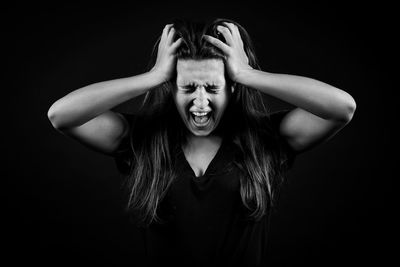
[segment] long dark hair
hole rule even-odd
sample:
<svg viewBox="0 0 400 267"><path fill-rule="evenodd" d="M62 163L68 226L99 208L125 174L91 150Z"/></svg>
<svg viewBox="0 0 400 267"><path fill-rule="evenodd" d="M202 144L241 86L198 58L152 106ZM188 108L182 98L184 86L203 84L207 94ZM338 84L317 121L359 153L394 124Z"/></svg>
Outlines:
<svg viewBox="0 0 400 267"><path fill-rule="evenodd" d="M130 164L130 171L125 184L128 194L128 202L127 209L133 216L138 224L146 226L155 221L162 221L157 215L157 208L176 177L174 169L174 156L179 146L184 140L185 126L181 120L172 98L174 79L147 92L138 115L132 123L130 138L132 157ZM282 182L286 159L279 144L277 131L273 129L269 122L268 111L262 100L262 96L259 91L239 84L235 84L226 76L227 83L235 88L218 129L224 129L230 139L240 152L234 163L242 173L240 183L240 193L243 204L249 211L249 219L260 220L272 206L276 190ZM204 34L211 35L225 42L221 34L215 29L225 21L237 24L249 61L249 65L255 69L260 69L255 55L255 51L248 33L241 25L234 21L226 19L217 19L209 23L195 22L184 19L177 19L173 21L176 32L176 39L182 36L183 42L176 52L177 59L224 59L224 54L219 49L212 45L203 38ZM148 69L154 66L160 37L154 46Z"/></svg>

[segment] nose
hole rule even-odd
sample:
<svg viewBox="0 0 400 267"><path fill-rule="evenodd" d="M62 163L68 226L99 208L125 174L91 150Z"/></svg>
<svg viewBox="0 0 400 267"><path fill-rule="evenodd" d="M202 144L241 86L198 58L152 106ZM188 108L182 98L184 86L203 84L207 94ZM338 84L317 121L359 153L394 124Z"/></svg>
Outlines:
<svg viewBox="0 0 400 267"><path fill-rule="evenodd" d="M209 103L208 95L204 87L200 87L202 88L197 88L195 97L194 102L193 102L196 107L197 108L201 109L207 107Z"/></svg>

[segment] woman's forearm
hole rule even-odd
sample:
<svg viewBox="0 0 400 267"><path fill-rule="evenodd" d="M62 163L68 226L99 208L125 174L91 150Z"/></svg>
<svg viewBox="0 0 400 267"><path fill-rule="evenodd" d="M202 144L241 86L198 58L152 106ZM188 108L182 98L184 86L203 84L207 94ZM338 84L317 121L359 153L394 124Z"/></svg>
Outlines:
<svg viewBox="0 0 400 267"><path fill-rule="evenodd" d="M95 83L76 90L56 101L50 108L48 112L48 117L55 128L67 128L79 126L87 122L102 113L120 104L144 93L148 90L162 83L164 79L159 73L150 71L142 74L126 78L117 79Z"/></svg>
<svg viewBox="0 0 400 267"><path fill-rule="evenodd" d="M342 120L346 121L350 119L354 112L356 105L354 100L351 95L344 91L322 82L314 79L300 76L270 73L252 69L250 69L238 75L236 81L246 86L253 88L298 107L308 111L321 118L333 120Z"/></svg>

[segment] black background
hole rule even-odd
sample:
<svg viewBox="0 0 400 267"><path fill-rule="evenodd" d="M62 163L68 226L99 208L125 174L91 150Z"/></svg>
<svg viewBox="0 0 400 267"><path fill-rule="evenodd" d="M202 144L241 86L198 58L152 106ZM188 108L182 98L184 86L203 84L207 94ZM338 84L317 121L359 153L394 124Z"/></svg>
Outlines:
<svg viewBox="0 0 400 267"><path fill-rule="evenodd" d="M122 213L124 203L120 195L120 179L112 159L91 151L54 130L47 118L47 111L52 103L73 90L94 82L130 76L143 72L149 58L152 46L166 24L176 17L203 19L221 17L234 19L246 28L252 37L262 69L267 71L303 75L327 82L350 93L357 101L357 110L352 122L327 143L299 156L290 174L272 221L269 251L271 266L354 264L376 263L385 265L395 257L395 230L394 179L391 170L394 149L389 126L396 120L389 120L389 114L394 114L394 106L388 102L395 99L395 87L389 82L395 35L393 8L385 5L328 3L322 4L273 5L268 3L258 4L247 2L243 3L192 2L180 5L156 4L104 5L47 5L15 6L3 9L3 56L5 63L2 103L6 109L2 129L10 138L4 139L6 183L1 187L7 197L4 217L6 254L13 262L26 261L45 264L77 263L134 264L141 249L137 234ZM286 105L275 99L267 99L273 109ZM116 109L131 111L134 101L122 105Z"/></svg>

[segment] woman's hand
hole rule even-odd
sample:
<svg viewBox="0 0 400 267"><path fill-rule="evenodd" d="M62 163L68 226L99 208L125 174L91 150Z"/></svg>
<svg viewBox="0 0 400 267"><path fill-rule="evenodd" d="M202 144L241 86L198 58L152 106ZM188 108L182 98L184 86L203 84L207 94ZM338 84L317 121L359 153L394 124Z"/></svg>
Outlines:
<svg viewBox="0 0 400 267"><path fill-rule="evenodd" d="M249 64L248 58L244 50L244 46L239 31L238 27L233 23L223 22L225 26L221 25L217 26L217 31L221 33L226 41L225 43L218 39L209 35L205 35L206 40L218 48L222 50L226 57L226 61L225 63L227 68L228 74L234 82L238 82L238 75L244 71L251 70L252 68Z"/></svg>
<svg viewBox="0 0 400 267"><path fill-rule="evenodd" d="M170 80L175 70L176 64L176 60L175 53L177 49L182 42L182 38L177 39L174 43L173 41L175 34L175 29L173 28L173 24L168 24L164 27L158 47L157 59L155 64L151 70L151 72L155 72L162 76L163 82Z"/></svg>

